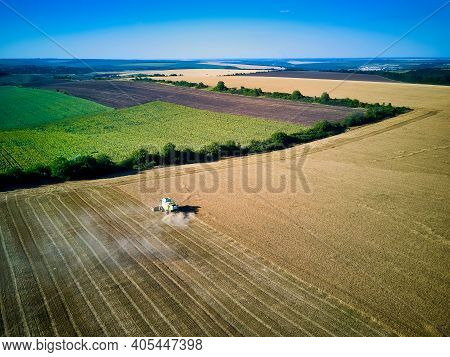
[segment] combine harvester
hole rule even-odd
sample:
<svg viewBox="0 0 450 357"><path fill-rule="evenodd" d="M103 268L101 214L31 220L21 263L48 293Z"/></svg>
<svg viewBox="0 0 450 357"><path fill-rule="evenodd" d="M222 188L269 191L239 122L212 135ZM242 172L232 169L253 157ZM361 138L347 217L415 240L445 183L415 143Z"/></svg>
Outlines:
<svg viewBox="0 0 450 357"><path fill-rule="evenodd" d="M176 212L179 210L179 206L170 198L165 197L167 198L161 198L161 203L159 206L153 207L153 210L154 212L161 211L165 212L167 214L174 212Z"/></svg>

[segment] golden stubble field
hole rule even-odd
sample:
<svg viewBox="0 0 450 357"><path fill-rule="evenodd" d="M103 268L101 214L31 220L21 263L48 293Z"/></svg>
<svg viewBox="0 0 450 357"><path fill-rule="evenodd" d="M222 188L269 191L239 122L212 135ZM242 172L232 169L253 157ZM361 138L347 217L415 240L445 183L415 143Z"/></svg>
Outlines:
<svg viewBox="0 0 450 357"><path fill-rule="evenodd" d="M1 296L2 330L5 335L79 334L84 335L101 334L264 335L449 335L450 260L449 256L449 106L450 89L443 87L355 82L346 82L330 94L368 101L384 101L416 108L413 112L328 139L278 152L211 163L158 169L131 176L88 182L75 182L1 194L2 286ZM227 85L259 86L266 90L288 91L299 88L304 94L317 95L337 85L336 81L327 81L277 78L225 77ZM169 196L198 213L188 222L165 222L149 209L163 196Z"/></svg>
<svg viewBox="0 0 450 357"><path fill-rule="evenodd" d="M390 102L415 108L413 112L381 123L357 129L336 137L310 144L304 160L305 147L301 146L288 150L249 158L232 159L205 166L200 165L149 172L136 179L124 179L121 188L149 205L164 192L187 204L200 206L198 217L299 277L386 324L402 335L448 335L450 331L449 316L450 287L449 212L449 136L450 132L449 113L450 87L356 82L345 82L332 92L338 81L245 77L224 77L227 86L261 87L265 90L289 91L298 88L307 95L317 95L328 90L334 96L347 96L373 102ZM294 175L300 166L307 181L309 193L303 190L300 175ZM284 180L287 187L277 194L277 185Z"/></svg>
<svg viewBox="0 0 450 357"><path fill-rule="evenodd" d="M445 86L435 86L415 84L399 83L380 83L374 82L329 80L313 79L269 77L245 76L228 76L226 72L218 72L204 70L201 72L194 70L181 70L176 73L182 74L182 77L168 77L163 79L174 81L183 80L194 82L202 82L213 87L219 81L223 81L229 87L238 87L242 86L250 88L260 88L267 91L291 92L295 90L300 90L304 95L313 96L320 96L325 91L329 93L331 97L343 98L347 97L354 98L367 102L392 102L393 105L404 105L416 108L449 109L449 105L450 88Z"/></svg>

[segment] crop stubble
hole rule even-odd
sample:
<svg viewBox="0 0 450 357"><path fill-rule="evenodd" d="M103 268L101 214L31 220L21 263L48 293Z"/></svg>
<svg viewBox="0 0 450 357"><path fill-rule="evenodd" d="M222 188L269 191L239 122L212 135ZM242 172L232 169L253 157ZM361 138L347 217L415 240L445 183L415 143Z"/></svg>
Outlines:
<svg viewBox="0 0 450 357"><path fill-rule="evenodd" d="M396 105L407 105L417 109L412 112L377 124L356 129L335 137L309 144L310 149L303 168L311 193L304 192L297 181L297 191L269 192L264 181L257 195L244 188L243 177L247 179L247 186L255 187L259 178L270 179L265 173L270 172L273 180L279 183L281 177L286 176L288 186L299 177L291 174L299 169L288 158L303 156L303 146L282 151L245 158L231 159L208 165L196 165L186 168L170 168L143 174L139 177L120 180L122 189L148 204L164 193L190 205L200 206L199 216L220 231L225 232L241 243L298 276L382 322L403 335L448 335L450 330L448 314L449 289L448 204L450 198L448 154L449 112L448 108L449 88L436 86L346 82L336 90L340 97L348 96L367 101L389 101ZM283 83L277 78L264 78L267 90L295 88L293 79ZM315 95L336 85L336 81L311 81L310 94ZM246 85L257 78L245 77L230 77L232 83ZM205 187L218 186L214 192L207 192L198 185L202 179ZM145 186L160 188L153 191L141 192ZM190 188L189 182L196 182L197 186ZM185 192L174 188L187 187Z"/></svg>
<svg viewBox="0 0 450 357"><path fill-rule="evenodd" d="M228 236L221 234L200 220L194 219L186 229L164 225L159 215L149 211L148 207L113 187L90 186L76 189L61 189L32 193L9 193L2 195L1 237L2 241L1 299L2 323L2 334L10 336L21 335L191 335L378 335L388 333L384 328L345 305L321 293L245 248Z"/></svg>

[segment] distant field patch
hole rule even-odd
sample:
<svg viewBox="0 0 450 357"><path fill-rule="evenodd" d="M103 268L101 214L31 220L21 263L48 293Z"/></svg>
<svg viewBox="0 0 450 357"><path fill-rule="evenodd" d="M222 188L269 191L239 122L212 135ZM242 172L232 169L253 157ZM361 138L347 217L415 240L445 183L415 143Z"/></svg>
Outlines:
<svg viewBox="0 0 450 357"><path fill-rule="evenodd" d="M70 158L83 154L106 154L116 161L124 159L134 151L142 147L159 149L168 142L195 149L214 142L224 142L228 140L234 140L242 144L247 144L252 140L266 139L272 134L279 131L290 133L298 132L302 127L296 124L200 110L159 101L133 107L106 112L74 119L60 121L34 128L0 131L0 144L24 169L39 163L47 164L59 156ZM0 159L0 170L8 169L8 164L2 155Z"/></svg>
<svg viewBox="0 0 450 357"><path fill-rule="evenodd" d="M57 92L45 90L10 86L0 87L0 130L31 127L49 123L58 120L70 117L90 114L103 112L111 109L103 105L91 101Z"/></svg>

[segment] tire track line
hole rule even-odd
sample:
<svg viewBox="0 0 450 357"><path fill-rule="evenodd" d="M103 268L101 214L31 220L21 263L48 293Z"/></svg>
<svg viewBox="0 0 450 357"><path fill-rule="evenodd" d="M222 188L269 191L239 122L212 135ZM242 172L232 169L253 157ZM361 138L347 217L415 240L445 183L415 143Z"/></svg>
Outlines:
<svg viewBox="0 0 450 357"><path fill-rule="evenodd" d="M22 233L18 226L10 205L8 201L8 194L5 198L5 205L10 218L19 239L20 244L25 255L27 259L32 272L33 278L36 282L39 292L41 298L48 318L50 323L51 329L54 335L58 337L58 333L50 307L42 286L41 280L38 273L35 265L31 257L30 253L26 247ZM27 230L30 237L32 236L32 232L28 230L28 226L25 226ZM15 201L17 207L17 196L18 195L14 194ZM23 218L19 211L19 214L23 222ZM48 270L46 267L47 272L48 274Z"/></svg>
<svg viewBox="0 0 450 357"><path fill-rule="evenodd" d="M203 259L199 256L197 252L192 249L178 238L171 236L175 239L182 245L188 249L202 260L206 262L210 266L214 269L214 268L222 275L226 277L230 281L234 282L234 284L240 288L243 292L251 297L268 310L282 318L283 318L288 322L304 332L309 335L309 333L288 318L279 314L278 312L274 310L268 305L263 302L249 292L242 288L237 284L235 280L222 270L218 268L213 266L208 260ZM132 218L128 218L133 221L144 230L153 234L149 230L144 227ZM174 230L180 235L184 237L195 244L191 239L185 235L177 230ZM120 208L116 207L125 217L126 215ZM332 335L332 333L326 329L323 328L321 329ZM99 202L97 199L92 196L93 199ZM168 234L169 230L164 229ZM263 310L259 311L264 315ZM200 249L204 250L204 249L197 245ZM267 315L267 318L271 319L271 317ZM101 199L105 199L103 195ZM270 325L270 329L273 330L273 329ZM112 203L108 201L109 205ZM227 264L222 262L225 266ZM235 269L229 266L233 270ZM267 327L268 325L264 323ZM130 228L135 229L131 227L131 225ZM243 305L240 306L243 307Z"/></svg>
<svg viewBox="0 0 450 357"><path fill-rule="evenodd" d="M10 287L7 287L8 284L12 279L6 271L9 273L9 268L5 253L3 250L2 246L0 246L0 285L2 288L0 291L0 307L1 323L1 327L0 336L10 336L9 329L6 312L7 301L7 289ZM2 222L0 222L0 240L3 244L3 234L1 230L1 226ZM3 197L1 197L1 207L4 203Z"/></svg>
<svg viewBox="0 0 450 357"><path fill-rule="evenodd" d="M216 286L218 291L219 290L233 302L246 312L262 325L269 331L275 332L272 327L268 325L264 322L257 316L246 308L239 302L231 296L226 291L219 287L206 275L197 268L191 264L192 267L205 279L212 285L210 286ZM143 237L141 233L140 233L129 224L117 216L116 214L112 213L116 218L120 220L136 233L136 234ZM163 245L167 248L171 248L163 242L152 232L144 228L144 231L147 231L149 233ZM124 216L131 220L131 219L118 208L116 207ZM107 210L106 205L102 205L106 208ZM111 213L113 211L108 209ZM174 239L176 237L172 236Z"/></svg>
<svg viewBox="0 0 450 357"><path fill-rule="evenodd" d="M221 306L223 310L224 310L240 323L239 324L245 327L248 331L254 335L257 335L257 333L249 328L250 327L247 327L237 318L234 315L230 310L212 295L205 289L200 285L199 285L191 278L189 278L189 273L185 272L185 270L181 268L179 268L179 271L183 271L183 275L198 286L199 288L204 290L209 295L208 299L211 299L215 301L217 305ZM147 250L151 255L153 253L145 246L142 247ZM164 246L166 248L170 248L170 247L160 242L160 244ZM233 326L237 331L239 331L239 327ZM140 234L138 234L140 237L146 239ZM179 267L180 266L179 265L175 263L173 264ZM89 205L85 200L84 202L88 205ZM123 220L121 222L125 223ZM80 199L82 199L80 195ZM154 237L158 239L156 236ZM166 254L165 257L167 257ZM246 335L246 333L243 334Z"/></svg>
<svg viewBox="0 0 450 357"><path fill-rule="evenodd" d="M410 124L427 118L438 114L442 110L433 110L425 113L393 124L380 129L376 129L376 127L370 127L376 130L370 132L361 134L361 135L354 137L347 137L338 139L327 146L322 147L311 150L311 153L314 153L342 146L351 143L363 140L367 138L371 137L391 131ZM385 122L386 124L386 120L374 123L374 125ZM361 128L368 128L365 125ZM392 120L393 118L389 118Z"/></svg>
<svg viewBox="0 0 450 357"><path fill-rule="evenodd" d="M48 269L49 274L52 282L54 286L58 292L58 297L60 298L68 317L72 327L78 336L81 335L80 331L77 326L74 322L72 313L71 313L67 303L65 299L61 293L59 285L57 283L53 273L51 269ZM39 247L36 241L33 236L33 242L36 247L37 251L42 258L44 262L46 267L50 267L49 261L47 260L46 256ZM29 199L25 199L26 204L31 208L38 221L40 226L44 228L39 218L36 214L34 208L26 201ZM31 230L21 210L19 205L17 205L19 211L22 216L23 221L30 231ZM51 300L55 299L55 297L49 298L49 304ZM47 235L48 237L48 232L44 229Z"/></svg>
<svg viewBox="0 0 450 357"><path fill-rule="evenodd" d="M5 239L2 226L0 224L0 235L2 246L3 251L4 251L8 267L11 275L14 288L15 292L15 298L17 303L21 318L21 323L24 329L24 336L30 336L30 331L24 310L22 300L20 296L18 287L17 280L15 273L12 267L11 261L7 251L5 243Z"/></svg>
<svg viewBox="0 0 450 357"><path fill-rule="evenodd" d="M379 334L379 332L375 330L369 325L365 321L357 319L346 311L341 309L338 305L332 305L328 300L315 295L299 284L298 279L280 268L276 266L278 270L281 269L283 273L295 280L295 284L284 276L279 273L276 270L272 269L272 271L276 276L284 281L289 284L293 285L295 289L299 289L315 299L320 301L329 306L333 309L339 310L342 314L354 319L360 323L364 324L371 330L377 334ZM125 194L127 198L131 201L135 202L138 207L142 207L142 203L131 196L126 194L121 190L113 186L110 187L117 192L122 196ZM256 257L263 259L266 263L266 259L264 259L252 252L254 256L247 254L242 248L242 254L246 256L251 261L257 261ZM201 223L212 231L217 232L216 230L200 219L195 220ZM227 240L229 240L236 244L241 245L235 241L230 237L222 233L218 233L221 235L227 237ZM274 267L274 263L268 261L267 262L270 267ZM262 268L267 268L267 266L259 262L258 263ZM234 245L229 244L227 245L233 249L235 249ZM301 298L298 294L294 294L297 298ZM305 282L301 283L308 286L311 286ZM212 235L215 240L216 236ZM349 309L354 310L353 307ZM346 306L343 302L342 305ZM123 202L127 202L124 199ZM247 266L251 266L248 263Z"/></svg>
<svg viewBox="0 0 450 357"><path fill-rule="evenodd" d="M292 309L281 300L276 297L272 294L267 291L262 289L243 274L227 263L211 254L212 258L218 261L223 265L226 266L246 281L257 290L261 292L265 295L269 297L277 303L282 305L286 307L292 313L314 325L321 330L331 335L335 335L326 328L318 324L311 320L306 316ZM275 310L269 305L268 305L254 295L248 291L242 289L245 293L254 298L258 303L266 306L267 310L269 310L276 315L284 319L296 328L302 331L306 334L312 335L300 325L296 322L293 321L288 317ZM194 244L206 253L210 253L207 251L194 241L180 231L181 230L173 229L181 235ZM211 267L215 268L230 281L235 281L228 273L222 273L225 271L219 269L216 265L208 262ZM100 196L106 200L105 195Z"/></svg>
<svg viewBox="0 0 450 357"><path fill-rule="evenodd" d="M164 316L156 305L149 298L137 283L133 280L130 277L123 269L122 272L126 275L128 279L142 295L156 313L166 324L172 332L176 335L180 335L179 331L174 327L168 319ZM116 265L120 269L122 268L118 262L111 256L105 246L95 236L64 203L59 196L56 196L57 199L65 208L75 219L78 223L95 241L97 241L106 253ZM86 242L82 236L78 234L78 232L71 224L71 226L77 234L85 243L89 248L92 254L96 257L100 264L104 266L103 262L101 260L98 256L94 249L88 244ZM57 207L54 203L52 203L57 210L65 217L64 215Z"/></svg>
<svg viewBox="0 0 450 357"><path fill-rule="evenodd" d="M3 297L4 293L3 292L4 287L8 284L5 280L3 273L4 270L3 261L0 267L0 284L3 288L0 292L0 313L1 319L0 332L0 336L9 336L8 331L8 323L6 317L5 302L4 304ZM2 236L0 232L0 239L2 239ZM2 260L1 257L1 252L0 255L0 261Z"/></svg>
<svg viewBox="0 0 450 357"><path fill-rule="evenodd" d="M196 304L195 298L187 292L163 269L154 263L150 261L151 264L173 284L190 298L189 304L192 303ZM111 224L98 213L92 206L82 199L82 197L75 192L74 192L84 204L91 207L101 219L105 221L105 223L113 229L117 231L121 236L131 239L131 237L127 236L114 225ZM166 291L169 296L186 312L187 316L191 316L187 310L186 304L180 302L178 298L166 289L164 282L157 282L161 288L161 289ZM155 274L148 270L148 268L140 263L133 255L129 254L127 255L138 264L146 273L151 279L156 281L157 277ZM139 250L143 257L145 258L146 254L133 242L134 247ZM203 317L196 312L192 313L198 316L205 324L206 322ZM103 231L113 239L117 241L112 234L108 233L105 228ZM211 329L199 326L204 333ZM202 311L212 319L211 316L198 305ZM84 210L93 220L94 218L91 214ZM70 198L76 203L71 196ZM197 324L199 322L194 320ZM210 327L212 326L208 324Z"/></svg>
<svg viewBox="0 0 450 357"><path fill-rule="evenodd" d="M104 335L107 336L107 329L105 325L101 321L97 313L93 307L90 301L86 296L78 280L74 275L71 268L69 272L73 281L77 287L81 295L85 301L88 307L96 321L100 327ZM65 240L64 234L63 234L50 217L48 213L43 206L42 203L37 200L38 203L41 209L44 213L46 215L47 219L51 224L60 237ZM62 256L61 251L60 254Z"/></svg>

